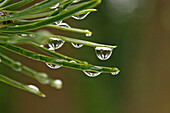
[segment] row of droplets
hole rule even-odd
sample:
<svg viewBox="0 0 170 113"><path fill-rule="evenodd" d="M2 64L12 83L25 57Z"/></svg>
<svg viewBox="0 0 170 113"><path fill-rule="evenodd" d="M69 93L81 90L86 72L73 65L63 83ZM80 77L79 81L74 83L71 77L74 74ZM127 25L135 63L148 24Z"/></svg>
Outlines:
<svg viewBox="0 0 170 113"><path fill-rule="evenodd" d="M81 20L86 18L90 13L91 12L87 12L87 13L76 15L75 15L71 17L77 20ZM56 4L51 7L52 10L58 10L59 6L59 3Z"/></svg>
<svg viewBox="0 0 170 113"><path fill-rule="evenodd" d="M97 56L100 60L105 60L109 59L112 53L113 49L106 47L95 47L95 52ZM65 41L62 40L57 38L51 38L51 40L47 43L48 47L48 49L54 51L60 48L61 48ZM85 71L83 71L85 74L91 77L95 77L101 74L101 72ZM49 68L53 69L57 69L61 67L62 66L58 65L50 64L46 63ZM83 46L82 44L72 44L75 48L79 48ZM116 75L120 72L113 72L110 74L115 75ZM72 63L77 63L74 61L69 61Z"/></svg>
<svg viewBox="0 0 170 113"><path fill-rule="evenodd" d="M109 59L112 53L113 49L106 47L95 47L95 51L97 56L100 60L105 60ZM61 40L63 39L54 38L50 38L50 41L47 43L49 51L50 50L56 50L62 47L65 42L66 41ZM70 43L76 48L80 48L84 45L82 44L80 44Z"/></svg>
<svg viewBox="0 0 170 113"><path fill-rule="evenodd" d="M109 59L112 53L113 49L106 47L95 47L95 52L97 56L100 60L105 60ZM61 48L65 41L62 40L57 38L51 38L50 42L47 43L47 44L49 48L47 49L54 51L57 49ZM90 13L91 12L89 12L79 15L75 15L71 17L77 20L81 20L87 17ZM83 71L86 75L91 77L95 77L101 74L101 72L85 71ZM68 24L63 22L64 21L58 21L60 22L56 22L54 23L58 26L66 27L67 28L71 28ZM53 69L57 69L61 67L62 66L51 64L47 64L47 66ZM72 43L70 43L74 46L72 47L79 48L83 47L83 44ZM50 8L53 9L58 10L59 6L59 3L57 4ZM116 75L120 72L113 72L110 74L115 75ZM92 35L91 33L87 33L86 36L90 36ZM69 62L76 63L75 61L71 61Z"/></svg>

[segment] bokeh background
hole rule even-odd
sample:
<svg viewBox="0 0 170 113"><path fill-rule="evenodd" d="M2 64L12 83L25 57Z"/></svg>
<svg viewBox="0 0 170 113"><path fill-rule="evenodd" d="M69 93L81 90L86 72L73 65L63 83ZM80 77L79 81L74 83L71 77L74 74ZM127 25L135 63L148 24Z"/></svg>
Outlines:
<svg viewBox="0 0 170 113"><path fill-rule="evenodd" d="M113 52L113 54L109 60L105 61L100 61L95 54L94 48L88 47L83 47L79 49L74 48L70 43L65 43L63 47L57 51L60 53L83 60L86 60L92 64L110 66L117 66L121 71L119 75L115 76L108 74L102 74L95 78L90 78L80 71L64 68L62 68L55 70L50 69L43 63L35 61L29 59L7 51L1 48L1 52L9 56L38 71L43 71L49 74L53 78L59 78L63 80L64 86L62 90L57 90L49 86L42 85L30 78L18 72L16 72L4 65L0 63L0 73L7 75L12 78L26 84L34 84L40 87L41 90L46 94L47 98L42 98L0 82L0 113L170 113L170 59L169 45L170 41L170 0L103 0L103 2L97 7L98 11L89 15L85 20L79 21L72 19L67 19L66 21L71 27L87 28L93 31L93 37L87 38L83 35L76 34L50 29L51 32L58 34L63 34L77 38L83 39L106 44L111 44L119 46ZM35 48L26 45L21 47L23 47L36 51Z"/></svg>

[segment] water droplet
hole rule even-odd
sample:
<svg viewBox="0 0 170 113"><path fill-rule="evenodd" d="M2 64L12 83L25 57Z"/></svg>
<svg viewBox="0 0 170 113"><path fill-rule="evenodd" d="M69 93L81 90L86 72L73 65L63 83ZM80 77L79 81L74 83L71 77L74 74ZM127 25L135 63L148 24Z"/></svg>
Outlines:
<svg viewBox="0 0 170 113"><path fill-rule="evenodd" d="M47 66L52 69L57 69L61 67L62 66L51 64L46 63Z"/></svg>
<svg viewBox="0 0 170 113"><path fill-rule="evenodd" d="M82 44L70 43L76 48L80 48L84 45Z"/></svg>
<svg viewBox="0 0 170 113"><path fill-rule="evenodd" d="M56 25L60 24L61 22L62 24L62 20L58 22L55 22Z"/></svg>
<svg viewBox="0 0 170 113"><path fill-rule="evenodd" d="M22 69L21 63L20 62L17 62L13 63L13 69L16 71L21 71Z"/></svg>
<svg viewBox="0 0 170 113"><path fill-rule="evenodd" d="M72 16L74 19L81 20L87 17L90 13L91 12L88 12L80 15Z"/></svg>
<svg viewBox="0 0 170 113"><path fill-rule="evenodd" d="M49 8L53 9L57 9L59 7L59 3L58 3L53 6Z"/></svg>
<svg viewBox="0 0 170 113"><path fill-rule="evenodd" d="M44 47L44 45L40 45L40 47Z"/></svg>
<svg viewBox="0 0 170 113"><path fill-rule="evenodd" d="M70 61L70 63L78 63L75 61Z"/></svg>
<svg viewBox="0 0 170 113"><path fill-rule="evenodd" d="M88 37L92 36L92 32L88 31L90 30L84 30L89 33L84 34Z"/></svg>
<svg viewBox="0 0 170 113"><path fill-rule="evenodd" d="M53 81L52 86L58 89L61 89L63 85L62 81L58 79L57 79Z"/></svg>
<svg viewBox="0 0 170 113"><path fill-rule="evenodd" d="M33 85L28 85L29 88L31 88L33 92L39 92L39 91L38 87L37 87Z"/></svg>
<svg viewBox="0 0 170 113"><path fill-rule="evenodd" d="M21 34L21 36L25 37L29 36L26 34Z"/></svg>
<svg viewBox="0 0 170 113"><path fill-rule="evenodd" d="M68 24L61 21L57 22L54 23L58 26L61 26L67 28L71 28Z"/></svg>
<svg viewBox="0 0 170 113"><path fill-rule="evenodd" d="M119 72L113 72L110 74L115 75L119 74Z"/></svg>
<svg viewBox="0 0 170 113"><path fill-rule="evenodd" d="M88 71L83 71L87 76L91 77L95 77L101 74L101 72Z"/></svg>
<svg viewBox="0 0 170 113"><path fill-rule="evenodd" d="M48 41L48 44L49 48L53 48L55 51L55 49L59 49L59 48L63 46L61 45L63 45L65 41L62 40L57 38L49 38L51 39L49 43Z"/></svg>
<svg viewBox="0 0 170 113"><path fill-rule="evenodd" d="M29 34L30 37L34 37L34 35L33 34Z"/></svg>
<svg viewBox="0 0 170 113"><path fill-rule="evenodd" d="M109 57L110 59L110 57L112 53L112 49L107 47L96 47L95 50L97 57L101 60L107 60Z"/></svg>

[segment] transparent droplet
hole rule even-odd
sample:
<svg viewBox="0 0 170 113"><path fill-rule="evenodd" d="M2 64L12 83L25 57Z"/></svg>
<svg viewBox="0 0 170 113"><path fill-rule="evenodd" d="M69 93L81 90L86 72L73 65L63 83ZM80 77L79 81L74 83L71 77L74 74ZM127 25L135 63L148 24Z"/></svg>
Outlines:
<svg viewBox="0 0 170 113"><path fill-rule="evenodd" d="M107 47L96 47L95 50L97 57L101 60L105 60L109 59L112 53L112 49Z"/></svg>
<svg viewBox="0 0 170 113"><path fill-rule="evenodd" d="M88 37L92 36L92 32L88 31L90 30L84 30L88 32L88 33L84 34Z"/></svg>
<svg viewBox="0 0 170 113"><path fill-rule="evenodd" d="M58 48L62 47L62 45L63 45L65 41L62 40L57 38L49 38L51 39L48 43L49 48L53 48L55 50L56 49L60 49Z"/></svg>
<svg viewBox="0 0 170 113"><path fill-rule="evenodd" d="M34 37L34 35L33 34L29 34L30 37Z"/></svg>
<svg viewBox="0 0 170 113"><path fill-rule="evenodd" d="M47 66L52 69L57 69L61 67L62 66L51 64L46 63Z"/></svg>
<svg viewBox="0 0 170 113"><path fill-rule="evenodd" d="M44 47L44 45L40 45L40 47Z"/></svg>
<svg viewBox="0 0 170 113"><path fill-rule="evenodd" d="M74 19L81 20L87 17L90 13L91 12L88 12L86 13L74 16L72 16Z"/></svg>
<svg viewBox="0 0 170 113"><path fill-rule="evenodd" d="M27 34L21 34L21 36L26 37L29 35Z"/></svg>
<svg viewBox="0 0 170 113"><path fill-rule="evenodd" d="M84 45L82 44L70 43L76 48L80 48Z"/></svg>
<svg viewBox="0 0 170 113"><path fill-rule="evenodd" d="M118 75L120 73L118 72L113 72L110 74L114 75Z"/></svg>
<svg viewBox="0 0 170 113"><path fill-rule="evenodd" d="M58 22L55 22L56 25L60 25L58 24L62 23L62 20Z"/></svg>
<svg viewBox="0 0 170 113"><path fill-rule="evenodd" d="M59 7L59 3L58 3L53 6L49 8L53 9L57 9Z"/></svg>
<svg viewBox="0 0 170 113"><path fill-rule="evenodd" d="M38 87L37 87L33 85L28 85L29 88L31 88L33 92L39 92L39 91Z"/></svg>
<svg viewBox="0 0 170 113"><path fill-rule="evenodd" d="M72 61L69 62L71 63L77 63L77 62L72 60Z"/></svg>
<svg viewBox="0 0 170 113"><path fill-rule="evenodd" d="M58 89L61 89L63 85L62 81L59 79L57 79L53 81L52 86Z"/></svg>
<svg viewBox="0 0 170 113"><path fill-rule="evenodd" d="M13 69L16 71L21 71L22 69L21 63L19 62L15 62L13 65Z"/></svg>
<svg viewBox="0 0 170 113"><path fill-rule="evenodd" d="M71 28L68 24L63 22L64 21L58 21L60 22L56 22L54 23L58 26L61 26L67 28Z"/></svg>
<svg viewBox="0 0 170 113"><path fill-rule="evenodd" d="M83 71L87 76L91 77L95 77L101 74L101 72L97 72L89 71Z"/></svg>
<svg viewBox="0 0 170 113"><path fill-rule="evenodd" d="M45 73L38 73L34 74L37 75L36 78L40 83L44 84L48 84L50 82L48 78L48 75Z"/></svg>

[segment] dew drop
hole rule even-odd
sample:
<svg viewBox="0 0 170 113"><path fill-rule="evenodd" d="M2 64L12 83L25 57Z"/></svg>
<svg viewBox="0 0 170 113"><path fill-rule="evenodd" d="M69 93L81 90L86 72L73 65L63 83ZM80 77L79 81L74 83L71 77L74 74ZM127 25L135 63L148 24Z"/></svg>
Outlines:
<svg viewBox="0 0 170 113"><path fill-rule="evenodd" d="M31 88L33 92L39 92L39 91L38 87L37 87L33 85L28 85L29 88Z"/></svg>
<svg viewBox="0 0 170 113"><path fill-rule="evenodd" d="M25 37L29 36L26 34L21 34L21 36Z"/></svg>
<svg viewBox="0 0 170 113"><path fill-rule="evenodd" d="M58 79L57 79L53 81L52 86L58 89L61 89L63 85L62 81Z"/></svg>
<svg viewBox="0 0 170 113"><path fill-rule="evenodd" d="M119 72L113 72L110 74L115 75L119 74Z"/></svg>
<svg viewBox="0 0 170 113"><path fill-rule="evenodd" d="M13 63L13 69L16 71L21 71L22 69L21 63L20 62L17 62Z"/></svg>
<svg viewBox="0 0 170 113"><path fill-rule="evenodd" d="M84 45L82 44L70 43L76 48L80 48Z"/></svg>
<svg viewBox="0 0 170 113"><path fill-rule="evenodd" d="M67 28L71 28L68 24L63 22L64 21L58 21L60 22L56 22L54 23L58 26L61 26Z"/></svg>
<svg viewBox="0 0 170 113"><path fill-rule="evenodd" d="M83 71L87 76L91 77L95 77L101 74L101 72L97 72L89 71Z"/></svg>
<svg viewBox="0 0 170 113"><path fill-rule="evenodd" d="M57 9L59 5L59 3L58 3L53 6L49 8L53 9Z"/></svg>
<svg viewBox="0 0 170 113"><path fill-rule="evenodd" d="M89 33L84 34L88 37L92 36L92 32L88 31L90 30L84 30Z"/></svg>
<svg viewBox="0 0 170 113"><path fill-rule="evenodd" d="M40 47L44 47L44 45L40 45Z"/></svg>
<svg viewBox="0 0 170 113"><path fill-rule="evenodd" d="M91 12L88 12L86 13L74 16L71 17L75 19L77 20L81 20L87 17L90 13Z"/></svg>
<svg viewBox="0 0 170 113"><path fill-rule="evenodd" d="M47 66L52 69L57 69L61 67L62 66L51 64L46 63Z"/></svg>
<svg viewBox="0 0 170 113"><path fill-rule="evenodd" d="M109 59L112 53L112 49L107 47L96 47L95 50L97 57L101 60L105 60Z"/></svg>
<svg viewBox="0 0 170 113"><path fill-rule="evenodd" d="M56 49L60 49L58 48L62 47L62 45L63 45L65 41L62 40L57 38L49 38L51 39L48 43L49 48L53 48L55 50Z"/></svg>
<svg viewBox="0 0 170 113"><path fill-rule="evenodd" d="M77 62L72 60L72 61L69 62L71 63L77 63Z"/></svg>

